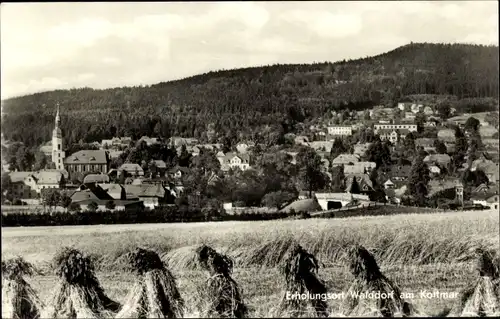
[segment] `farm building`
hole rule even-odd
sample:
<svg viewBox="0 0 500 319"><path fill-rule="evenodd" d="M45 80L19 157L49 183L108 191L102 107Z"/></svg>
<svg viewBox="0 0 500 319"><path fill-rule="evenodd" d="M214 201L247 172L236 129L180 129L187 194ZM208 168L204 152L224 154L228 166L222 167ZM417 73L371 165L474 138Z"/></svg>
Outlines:
<svg viewBox="0 0 500 319"><path fill-rule="evenodd" d="M329 210L341 208L347 206L355 201L368 202L370 201L367 195L354 194L344 193L315 193L315 197L318 203L323 210Z"/></svg>

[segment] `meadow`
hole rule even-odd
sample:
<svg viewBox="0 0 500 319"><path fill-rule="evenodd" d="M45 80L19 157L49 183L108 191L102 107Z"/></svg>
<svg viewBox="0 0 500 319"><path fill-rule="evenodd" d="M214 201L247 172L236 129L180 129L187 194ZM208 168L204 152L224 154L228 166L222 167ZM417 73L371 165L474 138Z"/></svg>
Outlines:
<svg viewBox="0 0 500 319"><path fill-rule="evenodd" d="M283 220L255 222L215 222L205 223L32 227L2 228L2 259L20 255L41 269L41 274L29 280L43 299L47 297L56 279L50 272L48 263L57 250L63 246L72 246L92 255L95 260L100 281L110 296L122 302L134 278L126 271L122 256L138 246L155 250L162 256L177 278L181 293L187 302L189 312L193 317L199 312L196 307L199 289L207 275L193 266L192 246L207 244L234 258L236 267L234 277L242 289L245 300L250 307L250 316L267 316L283 295L283 281L276 267L284 256L292 240L296 240L319 259L323 266L318 273L331 292L343 292L352 278L345 266L345 250L353 244L362 244L374 254L386 275L397 283L403 291L415 294L410 300L426 314L435 314L455 303L453 298L426 297L419 295L421 291L455 292L465 287L476 276L473 264L474 249L482 245L498 251L499 243L499 211L479 211L333 219ZM329 300L329 306L333 313L338 309L340 300Z"/></svg>

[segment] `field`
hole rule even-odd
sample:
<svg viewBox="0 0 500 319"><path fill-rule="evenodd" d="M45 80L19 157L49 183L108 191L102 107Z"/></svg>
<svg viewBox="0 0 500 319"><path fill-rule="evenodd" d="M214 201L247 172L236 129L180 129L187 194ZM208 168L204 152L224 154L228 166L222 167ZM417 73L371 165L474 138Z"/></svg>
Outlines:
<svg viewBox="0 0 500 319"><path fill-rule="evenodd" d="M242 287L245 300L250 306L250 316L266 316L282 296L282 280L276 268L292 238L298 240L306 249L315 254L324 265L319 274L326 282L330 292L343 292L352 278L345 267L344 250L352 244L360 243L372 251L381 265L383 271L401 287L404 292L414 293L414 297L409 299L424 313L433 315L456 302L453 298L424 297L420 295L421 291L455 292L466 286L475 275L472 259L474 248L481 245L499 249L499 218L498 211L482 211L328 219L288 220L257 222L234 222L171 224L160 224L2 228L2 259L21 255L46 272L30 280L43 299L47 298L55 279L48 271L48 262L61 246L71 245L91 254L96 258L99 278L109 295L122 302L134 278L124 270L121 256L137 246L145 247L156 250L168 264L178 279L181 293L187 302L189 313L194 316L199 312L194 306L199 285L204 283L205 273L188 267L191 256L189 246L206 243L235 258L236 266L234 277ZM340 300L328 300L333 314L338 310Z"/></svg>

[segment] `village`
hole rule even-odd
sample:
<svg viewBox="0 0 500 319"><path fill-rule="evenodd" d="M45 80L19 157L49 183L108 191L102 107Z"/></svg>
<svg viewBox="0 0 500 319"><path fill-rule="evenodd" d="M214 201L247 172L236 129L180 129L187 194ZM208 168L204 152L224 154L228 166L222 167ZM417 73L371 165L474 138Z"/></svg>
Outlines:
<svg viewBox="0 0 500 319"><path fill-rule="evenodd" d="M250 206L240 202L219 201L213 209L228 214L236 214L244 212L314 212L357 208L380 202L395 205L403 205L412 167L412 158L397 158L396 153L405 152L404 145L410 133L415 153L420 152L429 171L427 199L439 194L452 192L441 205L456 203L460 208L466 204L481 208L498 208L498 123L487 122L485 114L476 114L483 146L476 159L465 162L455 170L452 157L455 151L456 128L463 129L471 115L457 114L455 109L446 110L451 117L443 120L435 109L427 105L402 101L394 108L378 106L370 110L355 112L334 112L312 124L299 135L288 134L285 145L279 145L272 152L279 153L293 166L298 166L297 157L301 148L311 150L322 160L319 169L328 181L313 190L303 183L296 183L295 192L275 192L269 196L271 205ZM144 136L135 141L128 137L117 137L91 143L91 149L83 149L66 155L60 124L60 109L58 105L52 140L39 148L47 159L47 167L36 171L11 171L3 157L2 176L9 176L6 185L2 179L3 204L26 208L43 206L75 211L90 210L127 210L140 208L155 209L165 205L174 205L185 193L185 182L196 168L191 163L202 154L217 159L219 165L203 168L208 185L224 184L224 176L238 176L247 171L263 169L257 158L262 155L262 146L250 141L241 141L226 152L222 143L202 144L196 138L173 137L166 139ZM147 147L164 146L176 151L178 158L186 157L188 162L173 164L153 157L146 163L144 159L123 158L123 154L140 145ZM373 159L376 154L368 154L377 140L390 146L391 160L383 172ZM470 192L464 202L464 180L458 176L468 170L472 172L482 171L487 179L469 186ZM332 182L342 178L340 187L331 187ZM8 147L9 143L3 140L2 145ZM379 170L374 181L374 170ZM344 143L339 150L338 143Z"/></svg>

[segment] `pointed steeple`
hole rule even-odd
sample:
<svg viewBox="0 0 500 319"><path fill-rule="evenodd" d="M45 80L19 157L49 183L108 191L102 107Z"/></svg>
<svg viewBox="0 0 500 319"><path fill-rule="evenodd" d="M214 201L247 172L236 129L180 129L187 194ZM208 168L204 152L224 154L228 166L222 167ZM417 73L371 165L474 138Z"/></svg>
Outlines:
<svg viewBox="0 0 500 319"><path fill-rule="evenodd" d="M58 128L60 123L60 106L58 102L57 104L57 111L55 119L55 127Z"/></svg>

